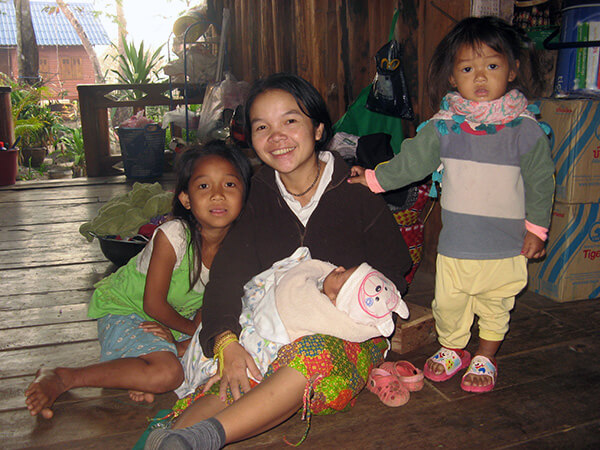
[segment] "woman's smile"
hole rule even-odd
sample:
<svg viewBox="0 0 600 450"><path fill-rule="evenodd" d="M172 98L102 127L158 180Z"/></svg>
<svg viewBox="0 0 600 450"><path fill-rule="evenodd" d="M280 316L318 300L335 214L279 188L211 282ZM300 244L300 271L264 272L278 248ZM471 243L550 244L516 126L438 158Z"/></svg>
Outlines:
<svg viewBox="0 0 600 450"><path fill-rule="evenodd" d="M288 174L294 174L299 168L301 173L309 167L313 173L316 165L315 148L315 140L321 138L323 125L316 126L310 118L304 113L302 108L291 94L281 90L275 89L264 92L257 96L251 107L250 116L252 139L252 145L258 156L263 162L279 172L284 177Z"/></svg>
<svg viewBox="0 0 600 450"><path fill-rule="evenodd" d="M286 148L278 149L271 152L273 155L277 156L281 156L291 152L296 148L294 147L288 147Z"/></svg>

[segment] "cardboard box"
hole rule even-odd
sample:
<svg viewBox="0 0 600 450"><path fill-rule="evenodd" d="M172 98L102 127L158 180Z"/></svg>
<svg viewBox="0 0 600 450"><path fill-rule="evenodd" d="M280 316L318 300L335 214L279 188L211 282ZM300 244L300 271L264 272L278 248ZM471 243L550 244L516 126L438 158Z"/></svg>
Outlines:
<svg viewBox="0 0 600 450"><path fill-rule="evenodd" d="M536 102L540 109L540 121L548 124L552 128L551 143L551 154L556 166L556 189L555 200L566 203L600 203L600 100L565 100L543 99Z"/></svg>
<svg viewBox="0 0 600 450"><path fill-rule="evenodd" d="M529 264L529 289L535 292L560 302L600 297L600 203L568 204L556 202L554 208L547 246L547 254L544 260Z"/></svg>

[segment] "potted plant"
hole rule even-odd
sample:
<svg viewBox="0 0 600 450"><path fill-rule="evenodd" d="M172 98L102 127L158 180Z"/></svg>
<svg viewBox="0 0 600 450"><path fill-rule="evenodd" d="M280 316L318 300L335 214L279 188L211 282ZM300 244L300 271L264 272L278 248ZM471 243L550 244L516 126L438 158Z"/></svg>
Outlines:
<svg viewBox="0 0 600 450"><path fill-rule="evenodd" d="M48 106L35 105L28 110L15 120L15 137L19 139L19 144L21 148L21 153L22 163L26 164L30 163L32 167L39 167L43 162L48 153L48 147L54 143L54 131L55 127L58 123L58 117L52 112Z"/></svg>
<svg viewBox="0 0 600 450"><path fill-rule="evenodd" d="M84 142L81 127L72 128L61 125L60 128L60 137L57 144L57 159L55 162L63 161L61 162L72 163L71 168L73 177L86 176L86 168Z"/></svg>
<svg viewBox="0 0 600 450"><path fill-rule="evenodd" d="M59 122L59 117L52 111L48 105L42 105L41 101L47 96L47 88L40 86L29 86L13 83L11 94L11 103L15 128L15 136L19 141L21 163L35 167L40 167L48 153L48 146L54 144L54 131Z"/></svg>

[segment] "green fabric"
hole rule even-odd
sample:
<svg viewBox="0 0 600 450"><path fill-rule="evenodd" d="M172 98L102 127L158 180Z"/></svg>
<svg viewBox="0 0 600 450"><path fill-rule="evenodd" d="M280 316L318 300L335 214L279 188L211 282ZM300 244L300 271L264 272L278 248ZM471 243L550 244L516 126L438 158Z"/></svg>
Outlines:
<svg viewBox="0 0 600 450"><path fill-rule="evenodd" d="M548 207L548 203L547 199L553 198L555 187L554 173L555 169L554 165L548 155L550 151L547 136L540 137L533 149L521 157L520 164L526 195L525 201L526 211L526 219L533 224L546 228L548 228L550 223L552 208Z"/></svg>
<svg viewBox="0 0 600 450"><path fill-rule="evenodd" d="M151 419L149 419L149 424L146 429L136 443L132 449L133 450L143 450L145 446L146 441L149 435L154 429L161 428L169 428L172 418L171 416L172 410L162 409Z"/></svg>
<svg viewBox="0 0 600 450"><path fill-rule="evenodd" d="M357 136L362 136L379 133L385 133L391 136L391 146L395 154L399 153L404 136L402 125L402 119L368 110L365 105L371 88L371 84L361 91L359 95L347 111L334 126L335 132L345 132Z"/></svg>
<svg viewBox="0 0 600 450"><path fill-rule="evenodd" d="M137 261L141 253L130 259L126 265L121 267L114 273L95 284L95 290L88 311L88 316L92 318L99 318L108 314L119 315L127 315L133 312L148 321L156 320L145 314L143 307L143 297L145 288L146 276L137 270ZM182 317L191 318L203 304L203 294L193 290L189 291L189 275L190 271L189 256L189 245L186 245L186 252L179 267L174 270L166 300ZM182 333L172 330L175 339L179 339ZM189 244L190 235L188 231L187 236Z"/></svg>
<svg viewBox="0 0 600 450"><path fill-rule="evenodd" d="M140 227L149 222L151 218L171 212L173 193L163 190L161 185L157 182L152 184L135 182L129 193L115 197L102 206L94 219L81 225L79 231L90 243L93 239L93 233L99 236L118 235L125 239L137 234Z"/></svg>

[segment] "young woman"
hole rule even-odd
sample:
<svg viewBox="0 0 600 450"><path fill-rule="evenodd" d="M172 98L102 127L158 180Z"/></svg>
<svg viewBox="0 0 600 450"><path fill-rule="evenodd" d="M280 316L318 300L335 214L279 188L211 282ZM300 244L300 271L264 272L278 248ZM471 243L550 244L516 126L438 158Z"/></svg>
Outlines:
<svg viewBox="0 0 600 450"><path fill-rule="evenodd" d="M301 78L291 74L276 74L253 84L246 105L246 121L253 148L265 165L253 178L248 202L238 222L228 236L215 260L206 292L200 341L206 356L219 355L222 376L220 381L183 413L172 430L154 430L148 439L146 448L169 448L176 442L186 448L220 448L226 444L252 436L280 424L301 408L305 389L314 389L314 394L309 407L315 414L328 414L349 409L364 386L372 368L381 363L388 348L387 339L377 338L358 344L323 335L313 335L300 338L282 348L261 383L251 390L247 370L257 379L261 378L253 359L238 342L242 287L251 278L292 253L300 246L308 247L313 258L352 268L365 261L391 279L403 294L406 289L404 275L411 266L410 256L396 223L384 201L362 186L348 184L349 168L340 157L324 150L332 135L331 122L323 99L313 86Z"/></svg>

